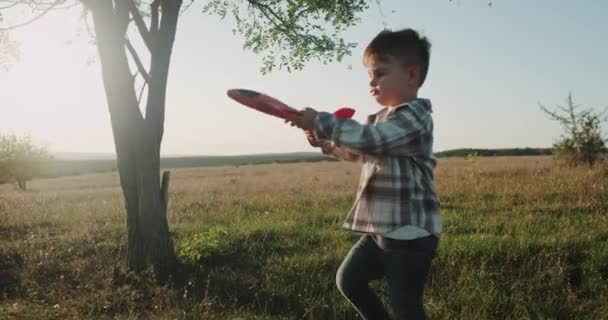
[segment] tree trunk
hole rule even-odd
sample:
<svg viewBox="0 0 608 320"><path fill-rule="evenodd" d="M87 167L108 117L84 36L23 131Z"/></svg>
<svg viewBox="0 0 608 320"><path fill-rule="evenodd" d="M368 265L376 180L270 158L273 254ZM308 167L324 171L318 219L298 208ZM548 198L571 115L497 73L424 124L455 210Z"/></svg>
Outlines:
<svg viewBox="0 0 608 320"><path fill-rule="evenodd" d="M117 164L126 207L128 236L127 263L130 270L141 271L152 265L159 282L166 282L175 269L177 262L171 240L166 216L167 204L168 173L161 190L160 171L160 148L164 118L165 95L168 67L178 14L175 14L172 36L162 44L170 47L159 50L160 54L152 52L152 64L149 83L148 105L145 120L140 111L134 81L128 62L125 46L125 38L126 28L129 22L129 13L122 0L113 8L113 1L93 1L88 4L93 16L93 20L102 69L103 80L111 119L117 157Z"/></svg>
<svg viewBox="0 0 608 320"><path fill-rule="evenodd" d="M18 186L20 190L25 191L26 191L27 187L27 183L26 180L18 178L17 181Z"/></svg>

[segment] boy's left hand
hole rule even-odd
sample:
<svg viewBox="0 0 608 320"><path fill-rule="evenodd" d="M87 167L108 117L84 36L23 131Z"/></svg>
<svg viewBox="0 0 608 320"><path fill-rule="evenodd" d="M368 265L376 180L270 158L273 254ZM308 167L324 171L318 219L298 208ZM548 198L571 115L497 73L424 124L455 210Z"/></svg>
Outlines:
<svg viewBox="0 0 608 320"><path fill-rule="evenodd" d="M311 108L306 108L298 114L288 118L284 122L289 123L293 126L296 126L306 131L312 131L314 127L314 122L316 117L318 113L317 111Z"/></svg>

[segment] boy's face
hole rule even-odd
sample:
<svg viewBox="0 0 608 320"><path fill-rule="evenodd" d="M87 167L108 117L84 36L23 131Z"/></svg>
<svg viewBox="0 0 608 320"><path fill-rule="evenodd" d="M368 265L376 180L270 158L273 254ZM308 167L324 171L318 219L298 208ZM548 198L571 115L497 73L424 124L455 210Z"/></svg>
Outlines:
<svg viewBox="0 0 608 320"><path fill-rule="evenodd" d="M368 64L368 71L370 78L370 92L375 98L378 103L383 106L394 106L415 98L417 93L419 80L419 68L416 66L406 66L397 59L389 56L384 59L375 59Z"/></svg>

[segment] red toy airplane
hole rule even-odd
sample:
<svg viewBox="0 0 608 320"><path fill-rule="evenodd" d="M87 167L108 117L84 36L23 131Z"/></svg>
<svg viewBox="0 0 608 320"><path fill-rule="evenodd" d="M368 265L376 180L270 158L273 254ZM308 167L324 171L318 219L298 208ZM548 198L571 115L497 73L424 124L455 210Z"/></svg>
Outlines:
<svg viewBox="0 0 608 320"><path fill-rule="evenodd" d="M297 113L301 112L297 110L268 95L247 89L232 89L227 91L227 96L244 105L264 113L285 119L291 115L299 114ZM334 112L335 118L344 119L351 119L355 112L353 108L343 107Z"/></svg>

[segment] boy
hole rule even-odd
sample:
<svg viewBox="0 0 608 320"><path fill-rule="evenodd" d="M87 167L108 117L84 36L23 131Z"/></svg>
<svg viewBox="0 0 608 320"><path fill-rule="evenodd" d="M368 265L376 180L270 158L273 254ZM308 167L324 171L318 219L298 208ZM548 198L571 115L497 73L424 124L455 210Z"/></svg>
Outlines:
<svg viewBox="0 0 608 320"><path fill-rule="evenodd" d="M434 184L434 170L436 162L432 152L433 140L433 126L431 104L428 99L418 98L418 90L424 82L428 71L431 44L411 28L398 31L382 31L373 39L364 52L364 61L370 76L370 92L382 107L380 111L370 116L367 124L363 125L353 120L336 119L332 114L308 108L287 121L306 131L311 145L321 147L323 152L343 160L363 162L362 174L355 202L342 228L363 234L359 241L349 252L339 269L336 277L338 288L364 319L372 320L389 319L388 313L377 296L370 290L369 282L376 279L386 278L394 314L397 319L426 319L423 303L423 293L430 266L438 244L441 223L439 203Z"/></svg>

